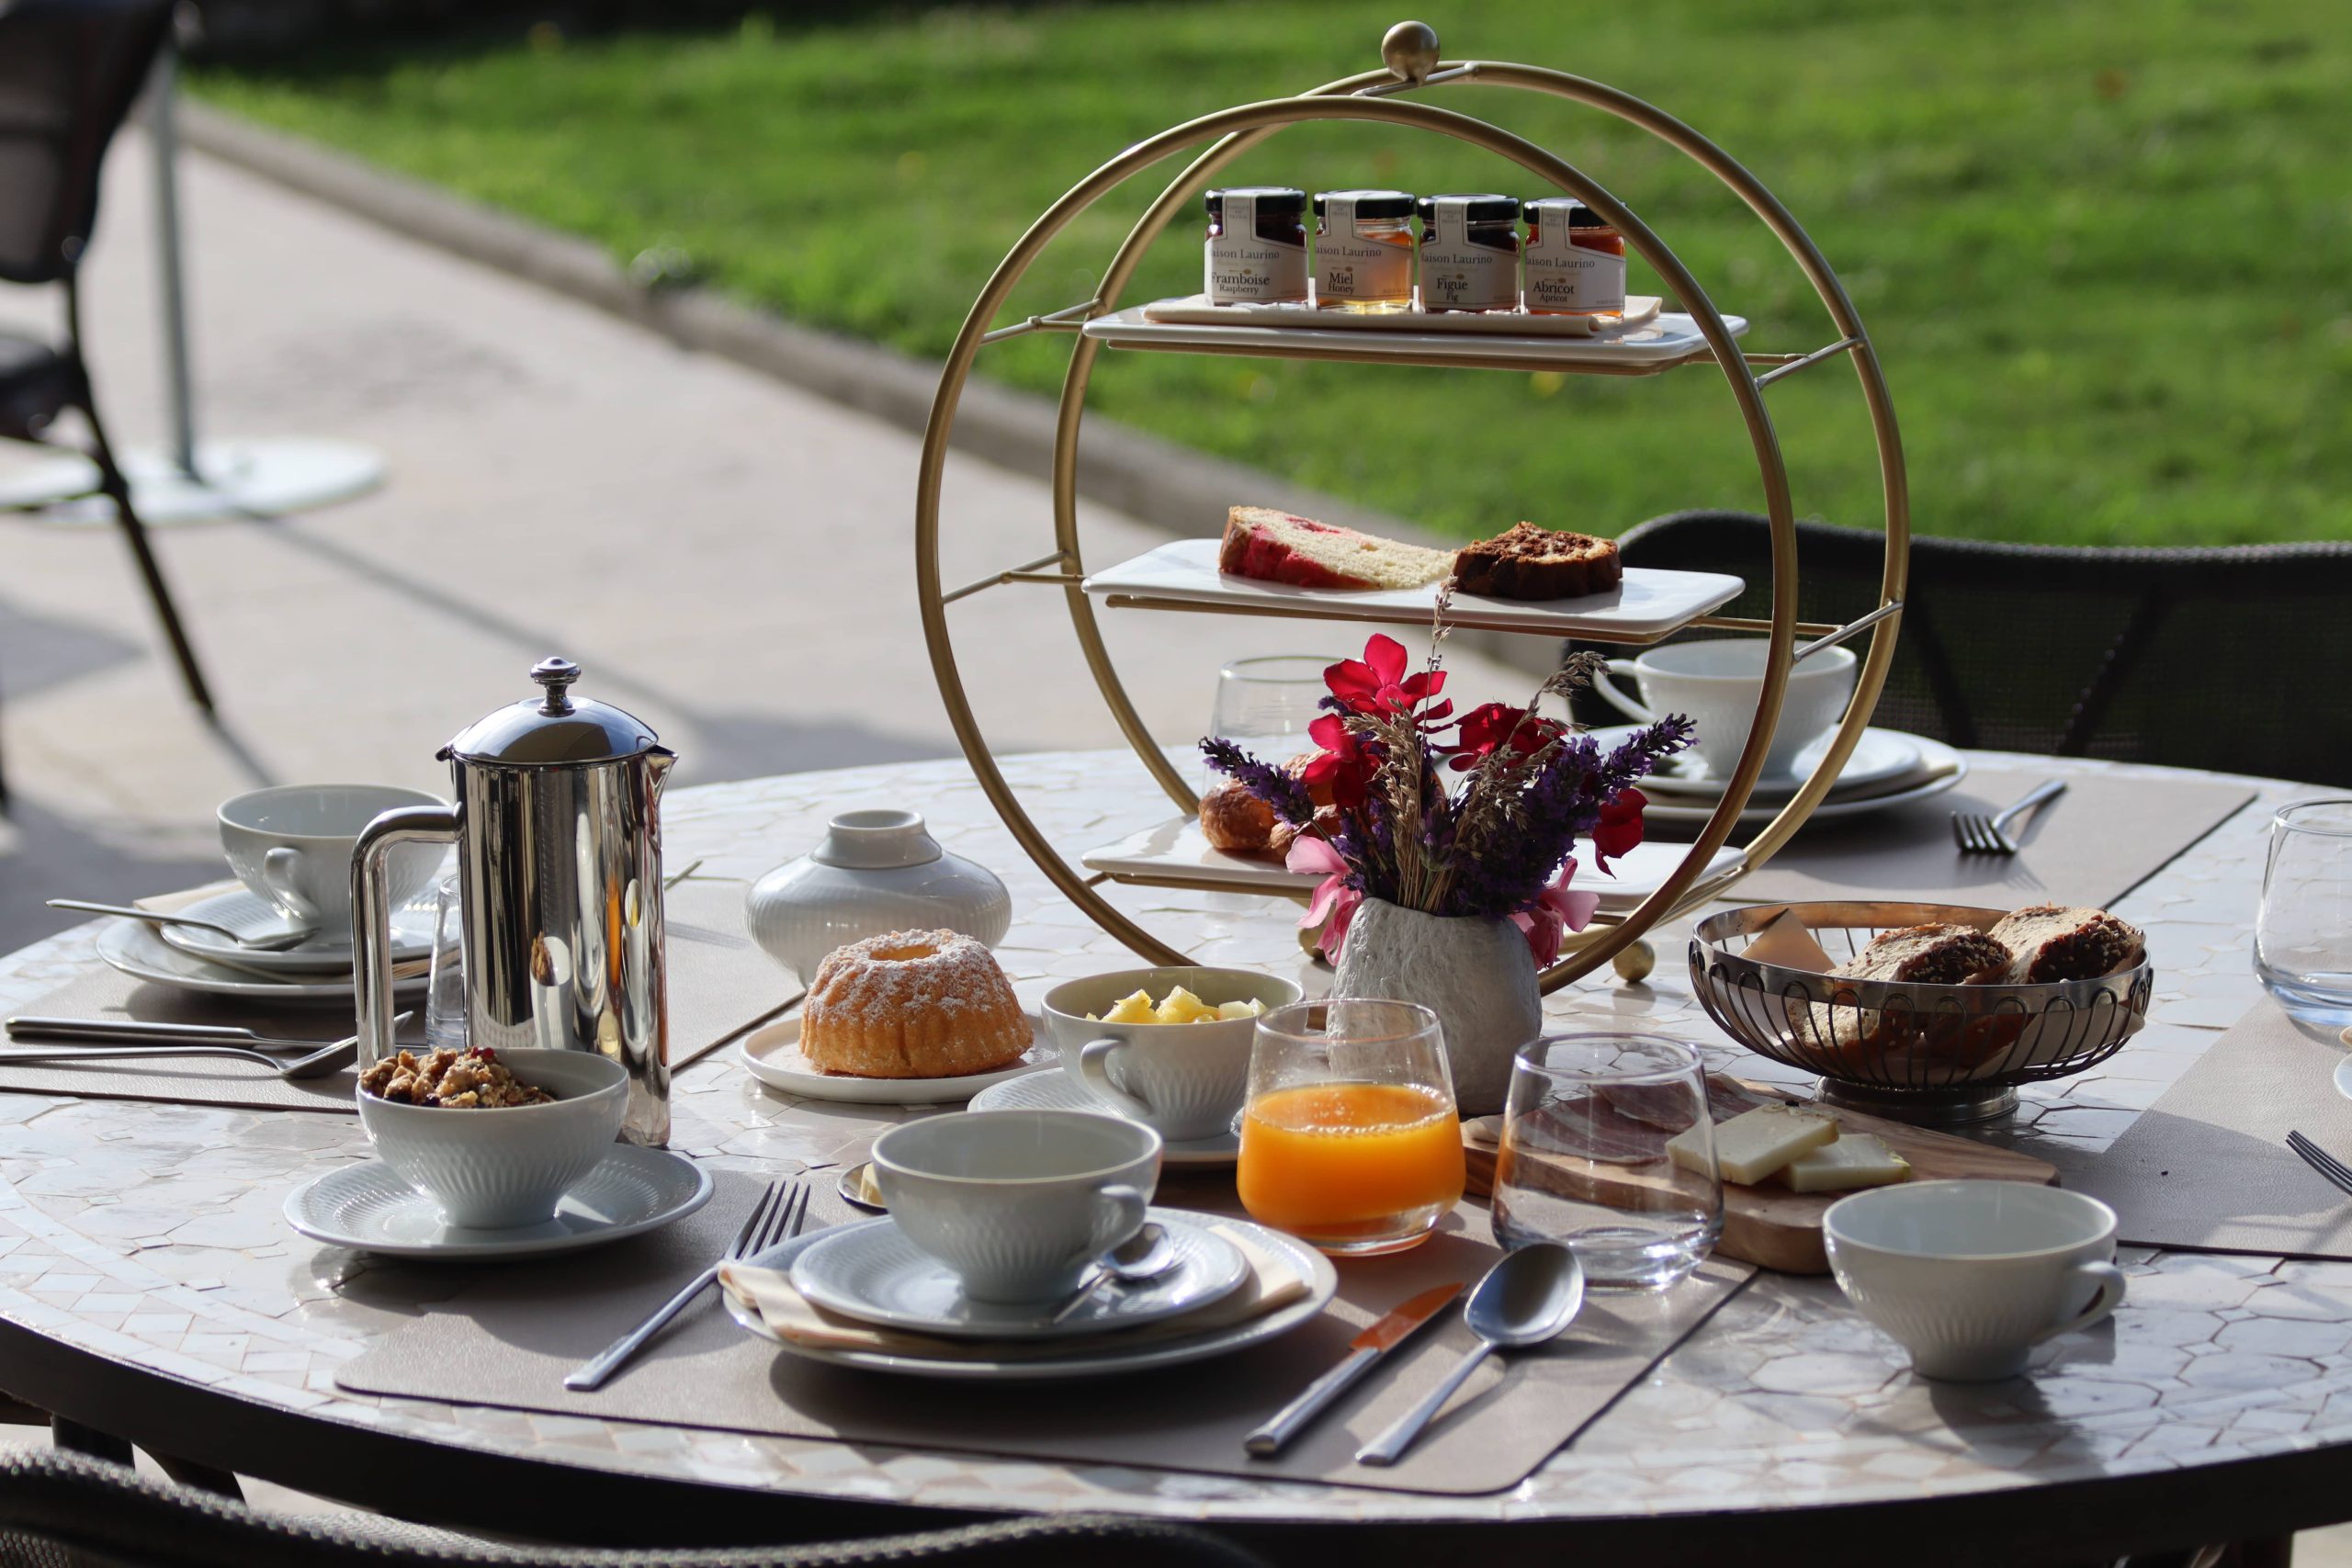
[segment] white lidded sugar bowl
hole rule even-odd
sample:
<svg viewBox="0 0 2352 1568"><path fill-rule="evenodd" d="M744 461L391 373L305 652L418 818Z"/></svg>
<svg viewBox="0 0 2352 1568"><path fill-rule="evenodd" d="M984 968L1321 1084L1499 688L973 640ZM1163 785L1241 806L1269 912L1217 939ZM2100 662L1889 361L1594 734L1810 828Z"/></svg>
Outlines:
<svg viewBox="0 0 2352 1568"><path fill-rule="evenodd" d="M760 947L808 983L827 953L847 943L895 930L947 928L993 947L1010 929L1011 900L1004 884L986 867L944 851L914 811L871 807L842 813L830 820L826 836L809 854L770 872L752 886L746 897L747 930Z"/></svg>

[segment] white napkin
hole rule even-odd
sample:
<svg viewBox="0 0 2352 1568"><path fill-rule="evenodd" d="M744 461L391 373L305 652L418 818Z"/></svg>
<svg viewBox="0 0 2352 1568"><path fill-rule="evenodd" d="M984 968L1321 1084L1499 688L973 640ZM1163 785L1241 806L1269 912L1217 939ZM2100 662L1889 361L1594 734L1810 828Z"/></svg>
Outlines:
<svg viewBox="0 0 2352 1568"><path fill-rule="evenodd" d="M1287 1255L1269 1250L1231 1228L1215 1225L1210 1231L1242 1253L1249 1274L1234 1292L1196 1312L1106 1334L1039 1340L1000 1341L929 1336L875 1325L824 1309L808 1301L782 1271L730 1262L721 1267L719 1281L733 1301L753 1307L772 1332L794 1344L918 1356L936 1360L1000 1360L1061 1357L1080 1346L1131 1345L1192 1336L1267 1314L1305 1296L1310 1284L1306 1271Z"/></svg>

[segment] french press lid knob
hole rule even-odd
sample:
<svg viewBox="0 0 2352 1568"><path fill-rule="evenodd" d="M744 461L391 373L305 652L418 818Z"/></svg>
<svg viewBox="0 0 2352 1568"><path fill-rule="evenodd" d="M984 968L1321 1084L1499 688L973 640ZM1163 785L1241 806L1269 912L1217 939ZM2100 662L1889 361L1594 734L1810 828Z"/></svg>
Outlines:
<svg viewBox="0 0 2352 1568"><path fill-rule="evenodd" d="M616 707L590 699L573 699L571 689L582 673L577 662L559 656L543 659L531 669L530 677L541 688L538 699L525 698L482 717L453 739L442 754L467 762L525 767L555 766L608 761L638 756L658 748L657 737L642 721Z"/></svg>

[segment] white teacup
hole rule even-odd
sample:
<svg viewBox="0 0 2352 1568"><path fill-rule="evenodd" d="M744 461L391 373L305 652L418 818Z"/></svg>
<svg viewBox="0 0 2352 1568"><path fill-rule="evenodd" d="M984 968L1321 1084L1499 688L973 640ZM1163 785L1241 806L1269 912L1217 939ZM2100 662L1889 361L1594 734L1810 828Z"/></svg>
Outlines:
<svg viewBox="0 0 2352 1568"><path fill-rule="evenodd" d="M1942 1180L1881 1188L1841 1200L1828 1208L1823 1223L1827 1253L1837 1280L1864 1317L1908 1348L1920 1375L1950 1381L1990 1381L2018 1375L2033 1348L2059 1335L2089 1327L2109 1315L2125 1297L2125 1278L2113 1262L2117 1220L2114 1211L2094 1198L2053 1188L1996 1180Z"/></svg>
<svg viewBox="0 0 2352 1568"><path fill-rule="evenodd" d="M1179 985L1213 1006L1230 1001L1260 1001L1267 1012L1300 1000L1301 988L1290 980L1243 969L1198 966L1171 966L1114 973L1066 983L1046 993L1043 1014L1069 1078L1107 1107L1151 1127L1170 1141L1187 1142L1228 1132L1245 1100L1255 1017L1179 1024L1100 1022L1118 1000L1140 989L1159 1002Z"/></svg>
<svg viewBox="0 0 2352 1568"><path fill-rule="evenodd" d="M874 1177L891 1217L912 1244L953 1270L969 1300L997 1303L1042 1303L1068 1295L1093 1258L1136 1235L1157 1184L1161 1140L1150 1128L1088 1111L1009 1110L940 1115L896 1126L876 1140L871 1153Z"/></svg>
<svg viewBox="0 0 2352 1568"><path fill-rule="evenodd" d="M1689 716L1696 726L1692 750L1712 776L1729 777L1747 744L1762 687L1769 642L1758 638L1731 638L1674 644L1650 649L1634 660L1610 659L1607 670L1637 682L1643 701L1636 701L1600 674L1592 689L1628 716L1644 724L1673 712ZM1793 773L1796 755L1828 731L1845 711L1856 681L1857 656L1848 649L1833 647L1793 667L1761 776L1785 778Z"/></svg>
<svg viewBox="0 0 2352 1568"><path fill-rule="evenodd" d="M352 854L358 834L377 815L397 808L446 804L429 794L393 786L353 784L282 785L237 795L222 803L217 811L221 842L232 869L247 888L297 922L315 926L329 939L347 940L352 922ZM418 845L393 851L387 865L386 886L393 908L407 903L428 885L447 852L438 845Z"/></svg>

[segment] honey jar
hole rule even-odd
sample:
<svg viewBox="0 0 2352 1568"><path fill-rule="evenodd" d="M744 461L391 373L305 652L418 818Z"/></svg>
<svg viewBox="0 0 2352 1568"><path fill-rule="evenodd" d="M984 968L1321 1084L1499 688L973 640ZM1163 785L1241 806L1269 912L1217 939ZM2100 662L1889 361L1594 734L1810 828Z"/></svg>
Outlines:
<svg viewBox="0 0 2352 1568"><path fill-rule="evenodd" d="M1411 194L1394 190L1346 190L1317 193L1312 200L1317 221L1315 250L1315 301L1318 308L1364 313L1406 310L1411 304L1415 199Z"/></svg>
<svg viewBox="0 0 2352 1568"><path fill-rule="evenodd" d="M1418 204L1423 229L1419 250L1419 299L1421 309L1430 311L1513 311L1519 308L1520 200L1503 194L1424 196Z"/></svg>
<svg viewBox="0 0 2352 1568"><path fill-rule="evenodd" d="M1207 225L1204 266L1204 294L1211 304L1306 302L1309 292L1308 250L1304 220L1308 202L1305 191L1288 187L1238 187L1211 190L1206 195Z"/></svg>
<svg viewBox="0 0 2352 1568"><path fill-rule="evenodd" d="M1551 197L1526 203L1527 235L1524 252L1524 304L1531 313L1591 316L1622 320L1624 311L1626 265L1623 234L1583 202L1574 197Z"/></svg>

